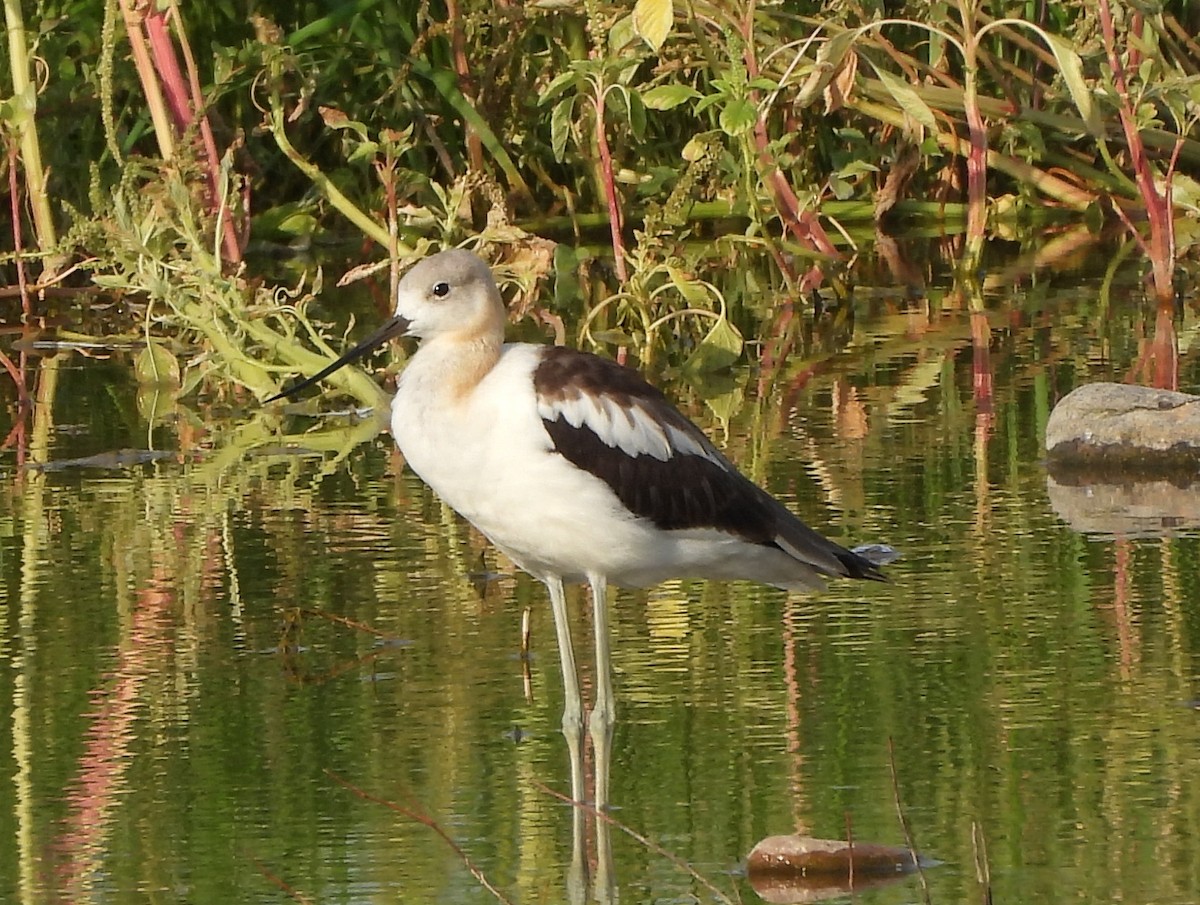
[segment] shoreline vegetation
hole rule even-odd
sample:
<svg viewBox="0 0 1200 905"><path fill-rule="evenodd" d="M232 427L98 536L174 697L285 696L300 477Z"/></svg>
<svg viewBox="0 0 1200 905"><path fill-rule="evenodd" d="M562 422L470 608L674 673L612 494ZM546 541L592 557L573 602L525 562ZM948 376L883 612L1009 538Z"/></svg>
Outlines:
<svg viewBox="0 0 1200 905"><path fill-rule="evenodd" d="M69 339L139 335L151 380L243 388L260 400L277 392L287 374L318 368L337 341L307 310L322 281L319 270L282 287L258 276L246 256L295 252L349 234L360 250L343 283L388 271L393 287L407 261L453 243L488 250L525 309L539 280L550 278L555 299L584 297L579 341L644 358L662 352L697 370L720 369L742 353L742 319L716 276L740 256L762 255L772 293L789 304L838 304L848 299L850 264L863 244L873 245L898 286L919 284L886 250L892 234L930 226L940 233L965 307L981 309L987 243L1040 236L1032 269L1100 243L1146 262L1147 297L1169 329L1200 203L1200 8L1165 0L1154 14L1122 2L1027 4L961 0L859 3L672 2L388 3L376 0L339 4L317 19L245 17L219 4L197 7L118 0L42 4L38 20L15 0L5 4L10 95L0 101L7 165L1 321L26 342L46 329L47 309L74 301L78 323L60 332ZM26 352L4 348L0 357L23 406L31 399ZM375 383L348 368L334 383L364 406L381 401ZM136 301L124 319L84 318L94 299ZM540 308L534 313L562 334L561 317Z"/></svg>

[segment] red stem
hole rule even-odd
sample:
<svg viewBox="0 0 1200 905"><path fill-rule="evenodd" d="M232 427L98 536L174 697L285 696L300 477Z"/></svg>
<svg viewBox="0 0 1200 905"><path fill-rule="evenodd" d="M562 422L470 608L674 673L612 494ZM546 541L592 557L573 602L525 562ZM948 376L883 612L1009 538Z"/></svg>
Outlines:
<svg viewBox="0 0 1200 905"><path fill-rule="evenodd" d="M1130 100L1124 66L1117 51L1115 28L1108 0L1099 0L1099 14L1105 48L1120 103L1118 111L1130 156L1130 163L1139 192L1145 205L1150 232L1147 253L1150 259L1156 296L1161 303L1172 299L1174 294L1173 271L1175 257L1173 221L1169 195L1165 196L1158 191ZM1141 26L1141 18L1135 17L1133 27Z"/></svg>
<svg viewBox="0 0 1200 905"><path fill-rule="evenodd" d="M973 86L974 74L967 74L972 87L965 95L965 111L969 132L969 151L967 159L968 191L968 209L967 240L968 254L976 254L982 246L986 225L986 185L988 140L986 131Z"/></svg>
<svg viewBox="0 0 1200 905"><path fill-rule="evenodd" d="M622 233L623 221L615 184L611 154L606 135L605 114L605 96L603 90L599 90L594 100L596 119L596 134L601 166L603 186L608 206L611 237L614 254L614 262L618 280L623 284L627 282L627 273Z"/></svg>
<svg viewBox="0 0 1200 905"><path fill-rule="evenodd" d="M143 25L152 53L152 57L163 87L166 100L178 132L182 135L198 120L198 127L206 161L210 212L215 213L220 203L220 159L208 117L201 112L205 106L197 75L190 54L186 54L189 73L186 79L180 65L174 42L171 38L168 19L169 11L152 9L143 17ZM223 242L227 259L234 262L241 261L241 248L232 218L226 217L223 226Z"/></svg>
<svg viewBox="0 0 1200 905"><path fill-rule="evenodd" d="M765 183L771 191L776 211L785 229L803 246L817 251L835 260L842 257L833 244L813 211L802 209L798 198L769 150L769 138L765 113L758 113L754 127L755 148ZM760 76L754 46L754 4L750 2L741 26L745 48L743 55L748 77L752 80ZM797 288L802 294L814 290L823 283L824 275L820 264L813 264L800 280ZM796 274L779 253L772 251L781 271L793 282ZM748 100L758 106L760 95L758 91L753 90L748 93Z"/></svg>

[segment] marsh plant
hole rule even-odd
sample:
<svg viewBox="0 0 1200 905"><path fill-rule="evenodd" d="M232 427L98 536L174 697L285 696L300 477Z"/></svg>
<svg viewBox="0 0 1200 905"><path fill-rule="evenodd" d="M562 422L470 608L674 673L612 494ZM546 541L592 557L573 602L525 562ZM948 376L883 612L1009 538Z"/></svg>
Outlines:
<svg viewBox="0 0 1200 905"><path fill-rule="evenodd" d="M1075 231L1137 246L1147 264L1153 298L1171 303L1178 266L1192 249L1200 172L1200 9L1184 0L1013 4L996 0L801 3L640 0L634 3L359 2L302 20L300 7L246 17L228 5L78 1L5 6L10 92L0 102L7 180L5 279L21 302L3 308L6 321L34 324L50 291L117 290L146 302L143 339L192 350L184 371L246 387L259 398L277 389L281 373L327 353L328 329L305 318L312 277L276 289L257 279L262 253L349 242L366 268L390 268L393 281L405 261L440 245L470 243L504 262L510 277L528 290L540 280L583 297L580 339L641 357L663 350L696 368L719 367L740 351L743 334L773 324L772 312L744 308L719 285L734 258L763 255L772 264L761 297L783 303L844 296L845 266L872 232L915 221L938 224L969 285L992 238ZM2 349L4 365L24 393L24 366ZM561 325L561 313L535 306L534 317ZM570 254L551 254L546 239L573 244ZM344 387L365 402L370 389Z"/></svg>

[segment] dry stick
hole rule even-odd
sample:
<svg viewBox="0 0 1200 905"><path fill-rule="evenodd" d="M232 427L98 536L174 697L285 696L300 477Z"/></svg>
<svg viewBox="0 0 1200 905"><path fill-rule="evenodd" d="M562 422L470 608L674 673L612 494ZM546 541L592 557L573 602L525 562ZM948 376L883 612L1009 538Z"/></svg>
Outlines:
<svg viewBox="0 0 1200 905"><path fill-rule="evenodd" d="M852 893L854 889L854 841L852 819L850 812L846 811L844 815L846 839L849 854L848 859L848 887Z"/></svg>
<svg viewBox="0 0 1200 905"><path fill-rule="evenodd" d="M306 905L313 905L313 900L307 896L301 893L272 872L257 858L251 856L251 860L262 876L276 886L294 901L300 902Z"/></svg>
<svg viewBox="0 0 1200 905"><path fill-rule="evenodd" d="M399 805L395 803L373 795L354 785L329 769L324 769L324 774L363 800L380 805L418 822L435 832L459 857L472 876L499 901L508 905L512 905L511 901L492 885L480 869L474 865L464 850L429 816L417 810Z"/></svg>
<svg viewBox="0 0 1200 905"><path fill-rule="evenodd" d="M380 638L390 637L386 633L367 624L341 616L336 615L319 610L304 608L300 608L296 610L297 615L318 617Z"/></svg>
<svg viewBox="0 0 1200 905"><path fill-rule="evenodd" d="M531 608L526 606L522 615L520 658L522 667L523 689L525 699L527 703L533 703L532 679L530 662L531 652Z"/></svg>
<svg viewBox="0 0 1200 905"><path fill-rule="evenodd" d="M983 892L982 905L992 905L992 894L990 880L990 870L987 858L986 842L976 821L972 821L972 840L977 880L980 884Z"/></svg>
<svg viewBox="0 0 1200 905"><path fill-rule="evenodd" d="M523 660L529 660L531 649L531 608L527 606L523 609L521 628L521 636L520 655Z"/></svg>
<svg viewBox="0 0 1200 905"><path fill-rule="evenodd" d="M624 832L648 850L666 859L706 888L722 902L731 903L730 899L710 882L682 859L605 812L587 803L578 801L549 787L535 779L530 782L537 789L574 807L580 808L597 818Z"/></svg>
<svg viewBox="0 0 1200 905"><path fill-rule="evenodd" d="M902 807L895 762L893 739L889 735L888 742L889 766L893 791L894 801L898 817L914 867L920 879L925 905L931 905L931 899L928 884L916 851L910 828Z"/></svg>

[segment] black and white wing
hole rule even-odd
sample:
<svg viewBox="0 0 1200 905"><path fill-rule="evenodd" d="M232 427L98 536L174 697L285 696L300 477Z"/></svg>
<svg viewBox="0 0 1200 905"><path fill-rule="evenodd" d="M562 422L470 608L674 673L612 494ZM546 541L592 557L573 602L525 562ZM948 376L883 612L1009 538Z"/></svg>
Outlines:
<svg viewBox="0 0 1200 905"><path fill-rule="evenodd" d="M632 370L603 358L564 347L547 347L533 374L539 413L556 451L576 466L606 482L627 509L664 530L712 529L731 534L749 543L774 546L824 574L884 580L873 563L831 541L805 525L784 506L737 471L696 426L671 405L664 395Z"/></svg>

